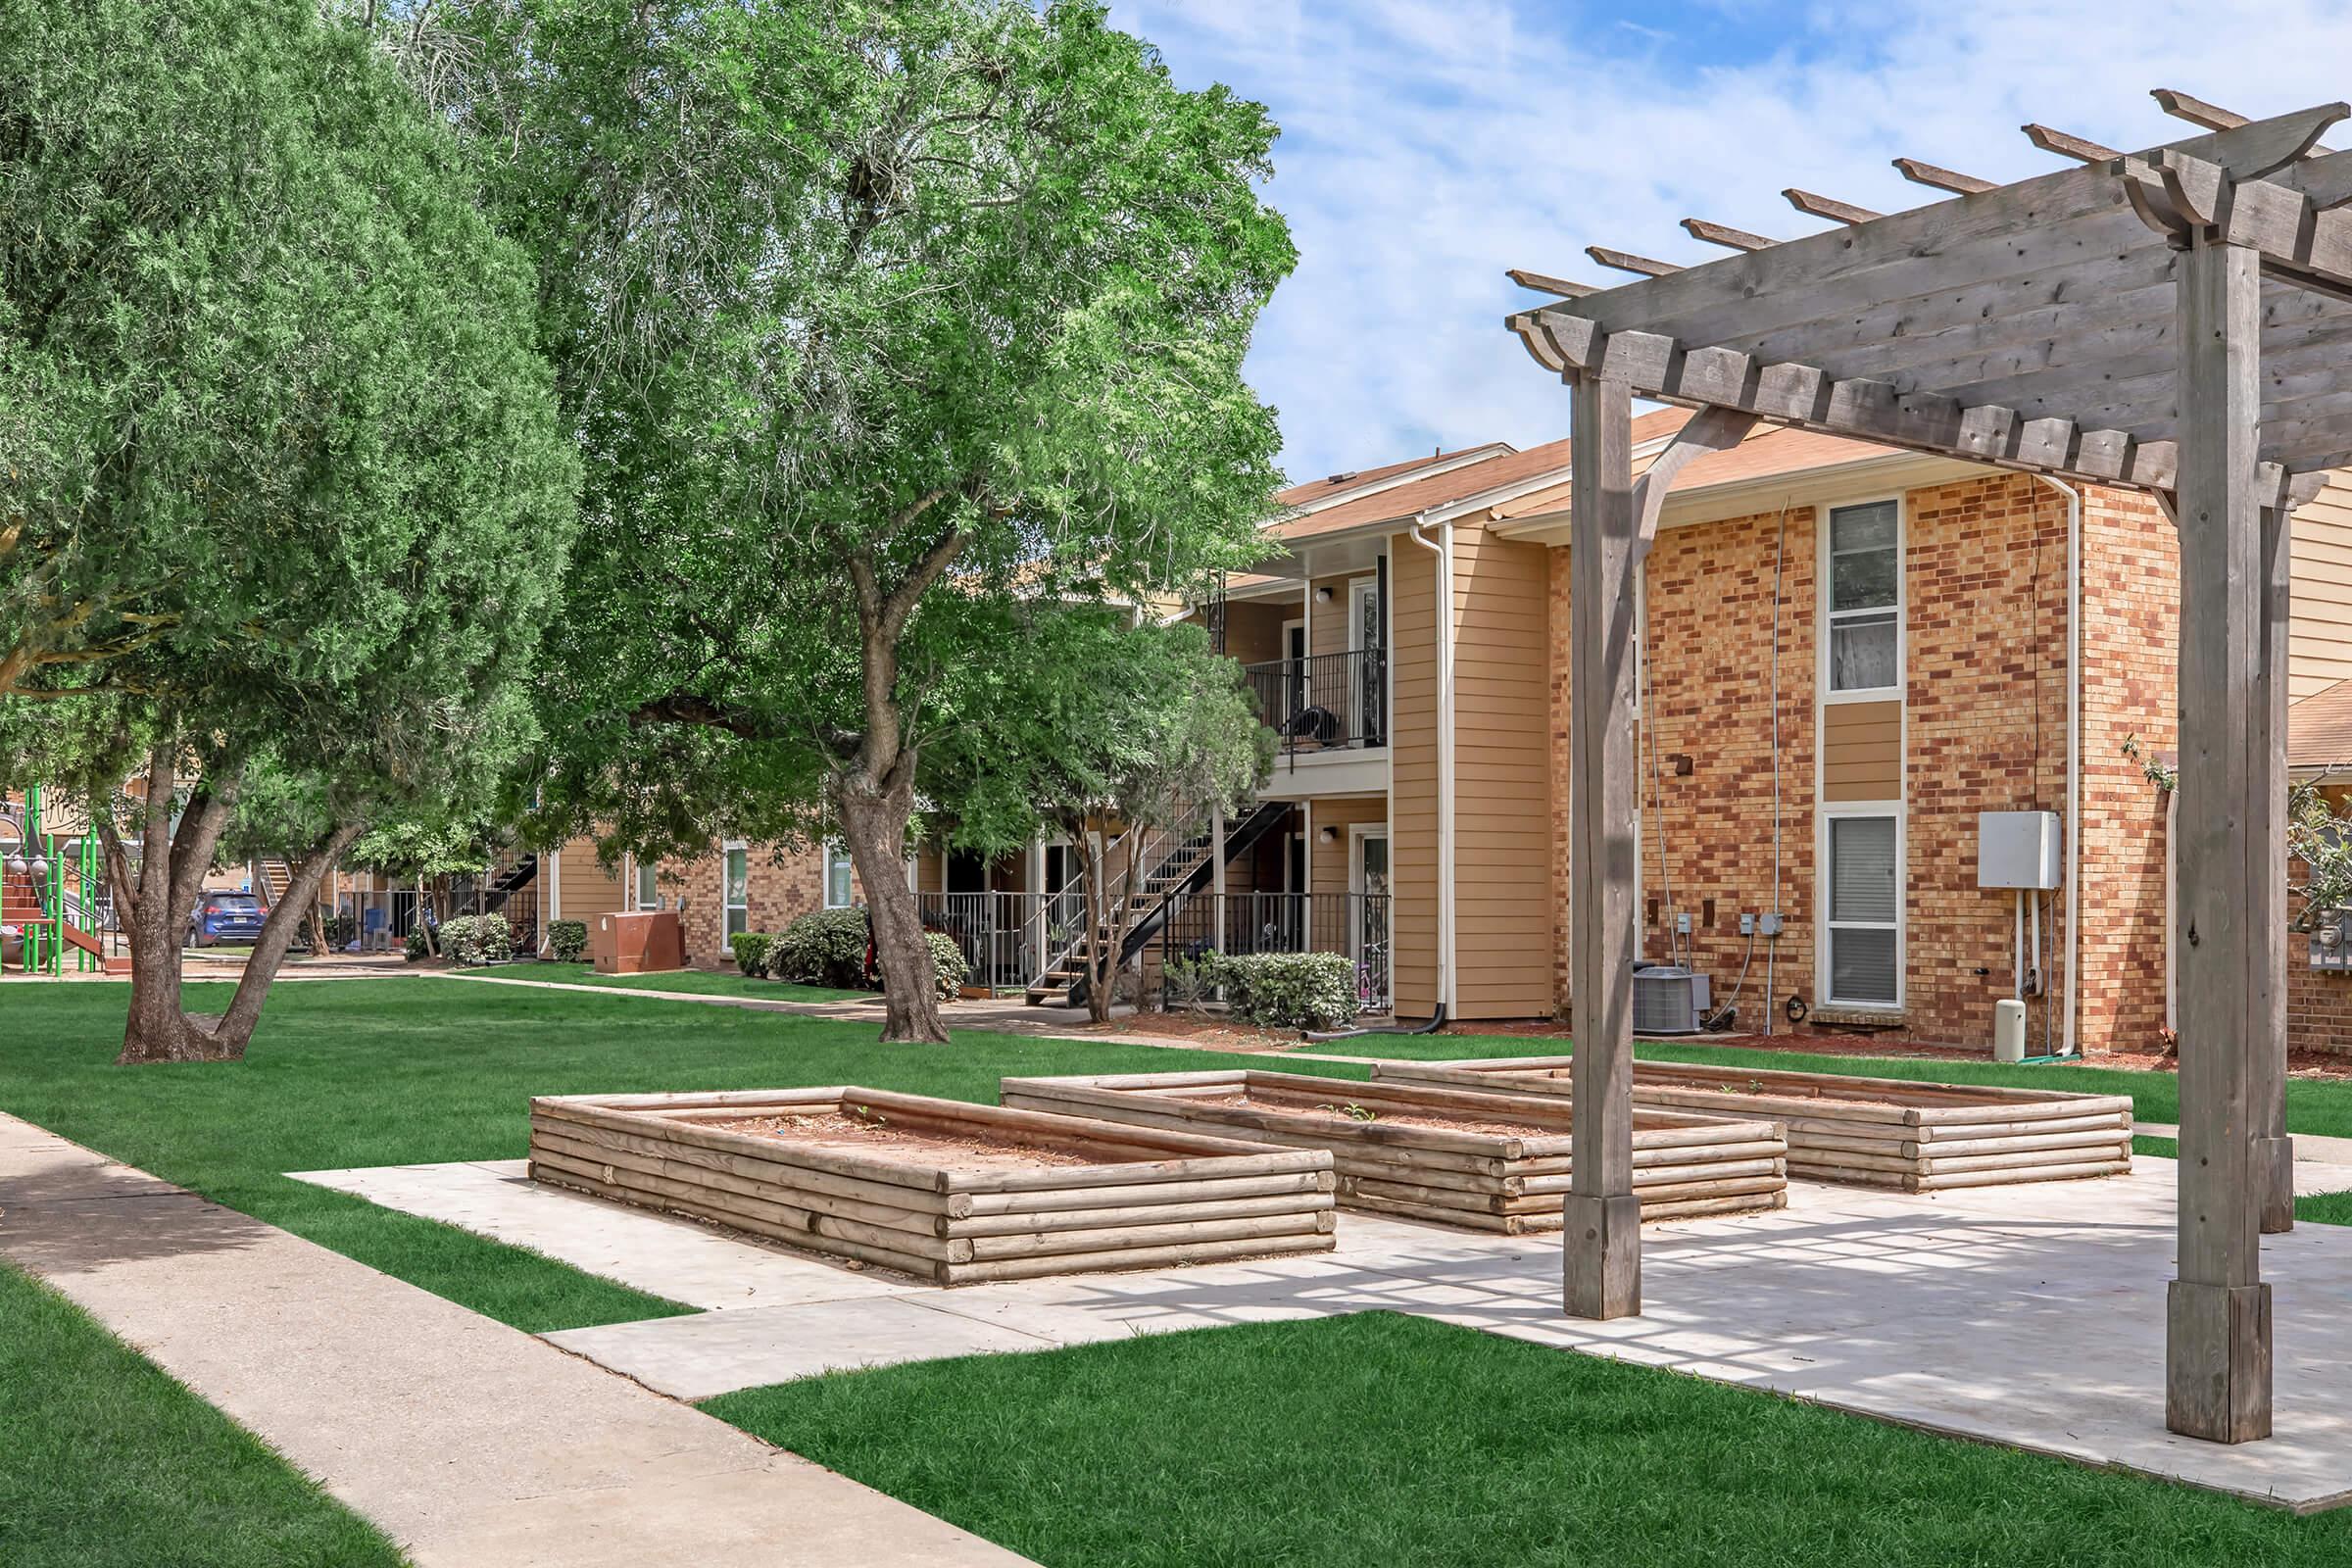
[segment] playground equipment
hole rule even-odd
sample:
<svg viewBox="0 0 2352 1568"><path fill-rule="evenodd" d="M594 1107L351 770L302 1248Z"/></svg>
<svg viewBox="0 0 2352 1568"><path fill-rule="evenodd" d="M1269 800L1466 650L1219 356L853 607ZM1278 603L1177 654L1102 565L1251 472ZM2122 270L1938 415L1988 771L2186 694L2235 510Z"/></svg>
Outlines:
<svg viewBox="0 0 2352 1568"><path fill-rule="evenodd" d="M126 969L127 958L109 959L102 934L107 925L108 883L100 848L94 836L86 832L64 838L50 831L44 819L42 788L29 786L19 805L0 803L0 925L15 932L14 956L24 973L61 976L70 951L77 971ZM10 954L0 952L0 965Z"/></svg>

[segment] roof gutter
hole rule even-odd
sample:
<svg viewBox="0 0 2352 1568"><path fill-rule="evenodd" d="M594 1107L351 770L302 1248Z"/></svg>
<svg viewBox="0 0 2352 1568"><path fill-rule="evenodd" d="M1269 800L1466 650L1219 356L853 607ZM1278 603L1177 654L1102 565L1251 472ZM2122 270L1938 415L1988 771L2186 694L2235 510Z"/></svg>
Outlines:
<svg viewBox="0 0 2352 1568"><path fill-rule="evenodd" d="M1454 647L1452 522L1439 522L1439 537L1434 541L1423 531L1430 524L1426 513L1410 523L1407 536L1437 557L1436 630L1438 690L1438 946L1435 1012L1447 1016L1454 1012L1455 885L1454 778Z"/></svg>

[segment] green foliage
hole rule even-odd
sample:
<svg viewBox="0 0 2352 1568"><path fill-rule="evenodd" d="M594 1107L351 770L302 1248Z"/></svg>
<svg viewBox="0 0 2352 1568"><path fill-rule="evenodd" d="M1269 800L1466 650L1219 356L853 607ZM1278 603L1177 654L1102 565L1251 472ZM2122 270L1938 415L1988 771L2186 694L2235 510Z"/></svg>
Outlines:
<svg viewBox="0 0 2352 1568"><path fill-rule="evenodd" d="M959 946L953 938L942 932L926 931L925 940L931 958L940 1000L953 1000L959 995L962 987L969 982L970 968Z"/></svg>
<svg viewBox="0 0 2352 1568"><path fill-rule="evenodd" d="M852 907L813 911L796 918L774 944L767 968L775 978L796 983L843 988L862 988L869 934L865 912Z"/></svg>
<svg viewBox="0 0 2352 1568"><path fill-rule="evenodd" d="M1110 27L1101 4L912 0L898 5L672 0L623 16L598 0L455 0L429 17L451 39L417 74L474 149L493 212L538 264L541 337L568 416L588 437L584 523L540 692L552 764L543 798L551 831L597 829L614 846L693 852L720 834L804 846L840 831L839 795L858 784L925 797L952 822L978 816L949 786L977 786L1000 683L1038 654L1029 627L1064 602L1151 599L1258 560L1280 434L1240 372L1255 314L1296 260L1284 222L1259 199L1275 133L1262 109L1222 89L1180 91L1148 44ZM930 779L934 745L965 754ZM388 36L417 12L391 6Z"/></svg>
<svg viewBox="0 0 2352 1568"><path fill-rule="evenodd" d="M2302 780L2290 787L2287 819L2287 849L2300 876L2290 880L2289 889L2303 904L2291 924L2294 931L2309 932L2352 907L2352 821L2339 814L2340 786L2332 799L2325 786Z"/></svg>
<svg viewBox="0 0 2352 1568"><path fill-rule="evenodd" d="M1234 1015L1263 1028L1333 1030L1345 1027L1355 1019L1360 1006L1353 962L1343 954L1315 953L1311 954L1266 954L1226 956L1217 961L1215 970Z"/></svg>
<svg viewBox="0 0 2352 1568"><path fill-rule="evenodd" d="M768 955L778 940L775 934L746 931L735 935L729 940L728 947L742 973L747 976L758 976L766 972Z"/></svg>
<svg viewBox="0 0 2352 1568"><path fill-rule="evenodd" d="M503 914L460 915L443 923L439 930L444 952L458 964L466 966L502 962L514 956L512 926Z"/></svg>
<svg viewBox="0 0 2352 1568"><path fill-rule="evenodd" d="M357 915L340 911L323 917L320 922L321 935L329 952L342 952L358 939L360 932L360 921Z"/></svg>
<svg viewBox="0 0 2352 1568"><path fill-rule="evenodd" d="M430 956L430 946L422 924L413 928L404 938L403 951L406 961L413 963L420 962Z"/></svg>
<svg viewBox="0 0 2352 1568"><path fill-rule="evenodd" d="M550 956L553 960L566 963L579 961L588 943L588 927L584 921L560 919L551 921L546 926Z"/></svg>
<svg viewBox="0 0 2352 1568"><path fill-rule="evenodd" d="M1170 1012L1200 1013L1221 985L1222 957L1214 952L1205 952L1191 959L1180 955L1169 956L1162 965L1160 1006Z"/></svg>

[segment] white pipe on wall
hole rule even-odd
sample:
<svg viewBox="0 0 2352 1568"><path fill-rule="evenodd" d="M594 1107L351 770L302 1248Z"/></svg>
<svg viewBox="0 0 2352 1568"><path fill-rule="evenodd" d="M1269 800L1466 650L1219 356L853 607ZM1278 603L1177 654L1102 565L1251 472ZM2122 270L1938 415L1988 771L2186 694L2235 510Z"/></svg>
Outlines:
<svg viewBox="0 0 2352 1568"><path fill-rule="evenodd" d="M1451 524L1441 522L1438 540L1432 541L1423 531L1427 522L1416 519L1408 535L1436 557L1435 612L1438 684L1438 1002L1449 1018L1455 1015L1454 977L1454 686Z"/></svg>
<svg viewBox="0 0 2352 1568"><path fill-rule="evenodd" d="M2061 1054L2078 1054L2079 984L2081 944L2080 912L2082 759L2082 494L2077 488L2047 475L2034 476L2066 495L2068 506L2068 538L2067 772L2064 832L2066 857L2064 983L2065 993Z"/></svg>

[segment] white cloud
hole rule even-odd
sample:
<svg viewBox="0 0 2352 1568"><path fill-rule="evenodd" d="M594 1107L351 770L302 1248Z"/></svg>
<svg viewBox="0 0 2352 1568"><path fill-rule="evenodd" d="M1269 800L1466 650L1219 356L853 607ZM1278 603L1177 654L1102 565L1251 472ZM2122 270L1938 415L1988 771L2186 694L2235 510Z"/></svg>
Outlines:
<svg viewBox="0 0 2352 1568"><path fill-rule="evenodd" d="M1676 226L1690 215L1785 237L1817 228L1777 194L1794 184L1885 211L1919 205L1933 193L1903 182L1888 161L1905 154L1997 179L2058 168L2015 128L2035 119L2115 145L2142 147L2187 131L2147 98L2151 87L2174 86L2255 116L2344 96L2352 15L2327 3L2281 3L2258 11L2168 0L2128 8L1987 0L1976 5L1820 0L1773 34L1767 7L1719 6L1725 26L1748 41L1727 49L1722 32L1678 38L1667 13L1643 14L1638 27L1527 0L1118 0L1114 19L1160 45L1183 85L1221 80L1267 103L1283 131L1270 197L1291 220L1301 263L1261 321L1250 373L1281 411L1294 478L1497 437L1525 445L1566 433L1565 394L1500 326L1501 317L1532 300L1500 275L1515 265L1598 282L1623 281L1583 258L1592 242L1685 263L1719 256Z"/></svg>

